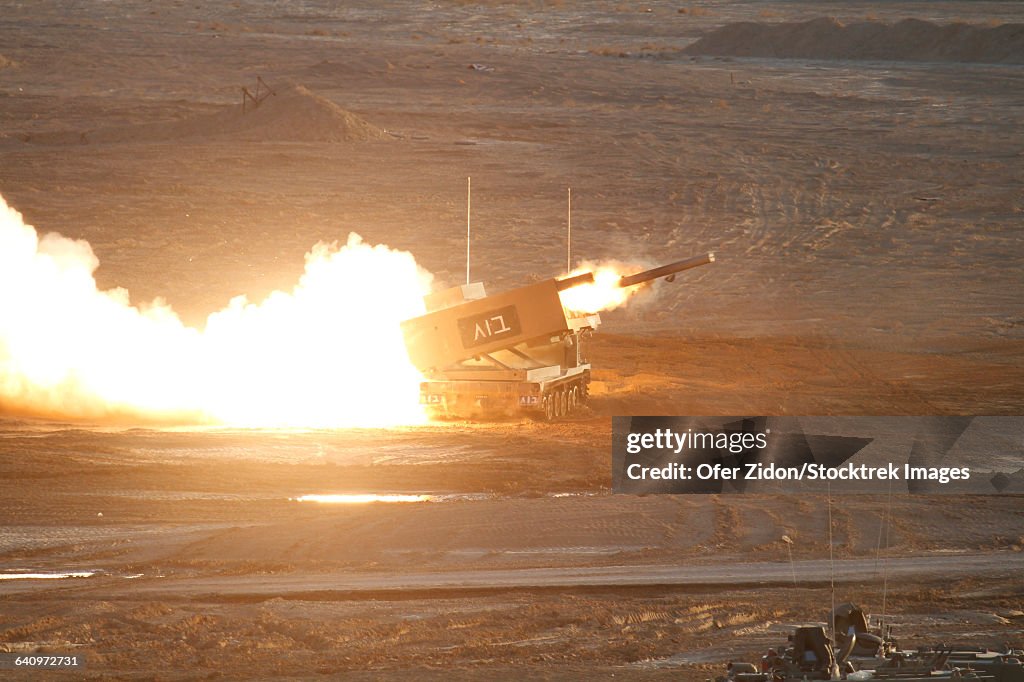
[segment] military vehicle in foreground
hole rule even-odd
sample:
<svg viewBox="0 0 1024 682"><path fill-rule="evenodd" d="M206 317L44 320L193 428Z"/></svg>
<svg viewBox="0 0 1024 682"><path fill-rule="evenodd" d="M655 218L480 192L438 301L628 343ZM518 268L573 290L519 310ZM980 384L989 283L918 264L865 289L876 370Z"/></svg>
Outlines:
<svg viewBox="0 0 1024 682"><path fill-rule="evenodd" d="M583 344L602 322L598 313L579 313L565 308L560 293L595 281L592 271L560 279L549 279L488 297L481 282L453 287L424 297L428 313L401 323L409 358L427 379L421 383L420 399L435 416L479 417L504 414L533 413L551 421L569 414L588 399L591 370ZM714 262L713 252L619 278L615 285L622 288L641 286L661 278L672 281L679 272Z"/></svg>
<svg viewBox="0 0 1024 682"><path fill-rule="evenodd" d="M915 649L901 649L889 631L883 634L870 632L865 614L853 604L843 604L833 611L833 628L835 645L827 633L825 624L796 625L785 646L769 649L758 664L730 662L725 675L718 678L719 682L801 682L805 680L848 680L852 682L875 680L894 682L935 682L967 680L994 682L1024 682L1024 668L1021 661L1022 652L1008 648L1001 652L978 648L943 644Z"/></svg>

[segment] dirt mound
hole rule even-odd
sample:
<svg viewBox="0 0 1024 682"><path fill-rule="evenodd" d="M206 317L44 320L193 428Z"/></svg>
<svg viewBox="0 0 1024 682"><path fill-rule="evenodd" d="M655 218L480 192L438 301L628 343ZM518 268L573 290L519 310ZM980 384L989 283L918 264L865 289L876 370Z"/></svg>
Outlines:
<svg viewBox="0 0 1024 682"><path fill-rule="evenodd" d="M328 141L332 142L383 139L389 137L385 131L323 97L300 85L292 85L263 100L260 106L254 110L250 107L246 114L241 114L240 107L231 113L229 125L241 133L250 133L267 140L281 139L307 141Z"/></svg>
<svg viewBox="0 0 1024 682"><path fill-rule="evenodd" d="M177 121L121 126L81 132L63 132L34 134L26 137L25 141L47 144L73 144L135 142L158 142L190 138L227 137L255 141L341 142L386 139L390 137L385 131L301 85L292 85L277 89L255 108L250 101L244 109L241 105L233 105L216 112Z"/></svg>
<svg viewBox="0 0 1024 682"><path fill-rule="evenodd" d="M769 24L746 22L728 24L708 34L686 49L686 54L750 57L898 61L938 61L1000 63L1024 63L1024 24L1006 24L988 27L959 23L940 25L910 18L894 24L863 22L845 25L833 19L822 18L805 22Z"/></svg>

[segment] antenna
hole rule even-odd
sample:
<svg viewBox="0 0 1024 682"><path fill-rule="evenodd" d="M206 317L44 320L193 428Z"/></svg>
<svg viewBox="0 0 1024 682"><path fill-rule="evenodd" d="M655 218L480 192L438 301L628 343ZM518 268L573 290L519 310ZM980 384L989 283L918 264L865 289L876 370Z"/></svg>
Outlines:
<svg viewBox="0 0 1024 682"><path fill-rule="evenodd" d="M830 572L831 610L829 618L831 629L831 636L833 647L836 642L835 635L835 582L832 529L832 501L830 480L827 482L828 498L828 533Z"/></svg>
<svg viewBox="0 0 1024 682"><path fill-rule="evenodd" d="M792 550L793 540L787 535L783 535L781 539L786 545L789 558L789 562L791 567L792 579L794 587L797 585L797 580L794 561L793 563Z"/></svg>
<svg viewBox="0 0 1024 682"><path fill-rule="evenodd" d="M470 249L471 227L471 177L467 176L467 181L466 236L466 284L470 285Z"/></svg>
<svg viewBox="0 0 1024 682"><path fill-rule="evenodd" d="M567 263L566 272L568 273L572 272L572 259L571 242L572 234L571 211L571 186L568 189L567 216Z"/></svg>
<svg viewBox="0 0 1024 682"><path fill-rule="evenodd" d="M883 563L883 579L882 610L881 619L879 625L884 635L884 625L887 619L887 579L889 536L891 522L892 500L892 482L890 479L889 484L887 510L885 520L885 542L886 554ZM881 550L881 541L879 548Z"/></svg>

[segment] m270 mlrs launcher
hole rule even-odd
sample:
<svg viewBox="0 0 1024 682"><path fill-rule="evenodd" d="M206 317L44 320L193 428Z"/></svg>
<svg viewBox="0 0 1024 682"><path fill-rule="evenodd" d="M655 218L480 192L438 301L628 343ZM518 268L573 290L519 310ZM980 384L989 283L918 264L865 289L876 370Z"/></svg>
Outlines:
<svg viewBox="0 0 1024 682"><path fill-rule="evenodd" d="M421 401L435 414L466 417L533 412L551 420L567 415L587 400L592 368L584 354L583 340L601 323L597 313L577 313L564 307L559 292L595 281L592 272L564 278L546 280L487 297L482 282L453 287L424 297L429 313L401 323L410 360L426 377L420 388ZM710 253L619 278L616 286L624 288L642 285L662 277L671 282L680 271L714 262L714 254Z"/></svg>

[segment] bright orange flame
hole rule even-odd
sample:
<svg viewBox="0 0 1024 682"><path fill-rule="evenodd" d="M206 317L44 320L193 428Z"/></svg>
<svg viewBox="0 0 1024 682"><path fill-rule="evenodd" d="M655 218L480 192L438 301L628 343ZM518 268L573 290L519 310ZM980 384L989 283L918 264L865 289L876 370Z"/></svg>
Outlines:
<svg viewBox="0 0 1024 682"><path fill-rule="evenodd" d="M573 276L592 271L595 282L580 285L560 292L561 301L565 308L576 313L593 313L614 309L623 305L643 287L637 286L622 288L618 287L619 280L625 275L644 269L643 267L614 261L599 263L585 262L567 276Z"/></svg>
<svg viewBox="0 0 1024 682"><path fill-rule="evenodd" d="M316 427L383 426L425 422L417 388L422 377L407 358L399 322L426 312L421 297L429 291L432 276L417 265L411 254L365 243L354 233L343 246L318 244L307 254L305 272L291 292L275 292L257 306L241 296L209 317L204 330L187 327L163 300L133 307L125 289L98 290L93 273L99 263L89 244L50 233L40 238L0 196L0 405L73 417L100 417L113 413L129 413L157 419L187 419L242 426L295 426Z"/></svg>

